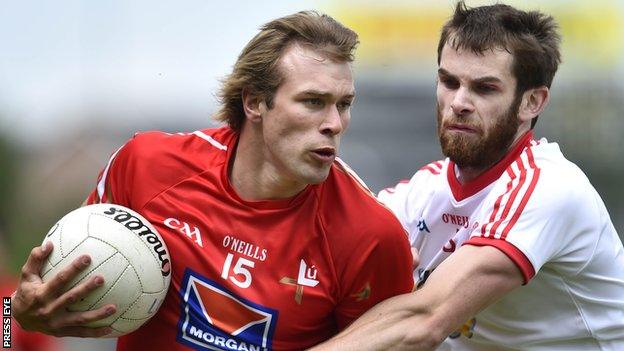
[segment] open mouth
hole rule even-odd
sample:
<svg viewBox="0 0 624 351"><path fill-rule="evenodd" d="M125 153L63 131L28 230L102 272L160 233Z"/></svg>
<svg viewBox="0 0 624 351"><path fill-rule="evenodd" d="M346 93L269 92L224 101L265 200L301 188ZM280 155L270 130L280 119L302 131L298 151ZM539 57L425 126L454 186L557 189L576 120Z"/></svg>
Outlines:
<svg viewBox="0 0 624 351"><path fill-rule="evenodd" d="M323 161L332 161L335 157L335 149L330 147L325 147L327 148L321 148L313 150L312 153L319 159Z"/></svg>

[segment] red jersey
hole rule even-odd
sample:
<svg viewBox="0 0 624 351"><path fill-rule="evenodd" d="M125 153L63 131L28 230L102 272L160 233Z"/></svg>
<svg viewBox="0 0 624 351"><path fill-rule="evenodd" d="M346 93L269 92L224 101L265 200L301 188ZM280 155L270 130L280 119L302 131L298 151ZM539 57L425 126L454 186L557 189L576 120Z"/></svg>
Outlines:
<svg viewBox="0 0 624 351"><path fill-rule="evenodd" d="M265 350L304 349L328 339L378 302L395 295L411 291L413 285L409 244L404 229L392 213L378 202L341 161L335 161L326 180L322 184L310 185L294 198L266 201L247 201L240 198L231 185L228 176L228 163L236 147L238 134L225 127L187 133L171 134L156 132L138 134L115 153L102 173L97 187L89 197L88 203L108 201L129 207L140 213L156 227L168 246L172 265L171 287L159 312L142 328L119 339L117 350Z"/></svg>

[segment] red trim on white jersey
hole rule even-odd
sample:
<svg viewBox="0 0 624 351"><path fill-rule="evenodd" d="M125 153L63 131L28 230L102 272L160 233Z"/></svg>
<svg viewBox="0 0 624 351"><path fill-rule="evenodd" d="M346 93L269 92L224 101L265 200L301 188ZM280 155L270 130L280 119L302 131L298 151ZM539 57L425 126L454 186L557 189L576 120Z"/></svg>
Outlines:
<svg viewBox="0 0 624 351"><path fill-rule="evenodd" d="M493 222L495 219L502 202L503 198L509 194L514 187L512 182L517 178L511 167L507 168L507 172L510 177L510 181L507 183L506 190L503 194L498 197L496 201L489 219L488 218L488 223L483 223L481 227L481 236L486 236L485 232L487 224Z"/></svg>
<svg viewBox="0 0 624 351"><path fill-rule="evenodd" d="M533 278L535 274L535 271L533 266L524 253L514 246L514 245L502 240L492 239L493 238L472 237L462 245L487 246L493 246L501 251L513 261L522 273L524 280L524 284L527 284L529 280Z"/></svg>
<svg viewBox="0 0 624 351"><path fill-rule="evenodd" d="M520 138L512 150L502 159L496 164L473 180L462 185L457 179L455 172L455 164L453 161L449 161L447 172L447 179L454 197L457 201L461 201L477 193L495 181L499 179L511 163L515 161L525 148L529 146L533 135L532 131L530 131Z"/></svg>
<svg viewBox="0 0 624 351"><path fill-rule="evenodd" d="M523 167L521 157L514 164L519 170L519 176L513 171L513 167L508 168L511 178L507 185L507 191L497 199L495 207L490 217L490 222L482 224L481 236L488 237L494 237L498 228L504 221L508 219L511 208L515 200L523 186L526 180L527 173L525 167ZM505 201L505 205L501 215L500 215L498 220L494 220L498 214L498 210L504 199ZM509 197L505 197L508 193Z"/></svg>
<svg viewBox="0 0 624 351"><path fill-rule="evenodd" d="M436 161L426 165L419 169L419 171L428 171L435 175L436 175L440 174L443 167L443 161Z"/></svg>
<svg viewBox="0 0 624 351"><path fill-rule="evenodd" d="M536 166L531 148L528 147L525 154L523 154L507 169L510 179L507 184L506 191L497 198L491 214L489 218L489 222L482 224L480 237L490 237L504 240L519 218L534 190L540 175L540 169ZM499 226L505 225L501 231L499 233ZM501 206L504 206L503 211L499 213ZM520 199L518 203L517 199Z"/></svg>
<svg viewBox="0 0 624 351"><path fill-rule="evenodd" d="M524 209L535 188L540 175L540 170L535 164L533 154L531 148L527 148L527 155L529 163L530 168L533 172L531 179L528 189L525 192L520 203L513 216L507 225L503 230L501 234L501 239L505 240L506 236L513 227L517 221Z"/></svg>
<svg viewBox="0 0 624 351"><path fill-rule="evenodd" d="M393 187L388 187L381 190L380 192L386 192L392 194L396 192L396 187L401 184L405 184L409 183L409 179L402 179Z"/></svg>

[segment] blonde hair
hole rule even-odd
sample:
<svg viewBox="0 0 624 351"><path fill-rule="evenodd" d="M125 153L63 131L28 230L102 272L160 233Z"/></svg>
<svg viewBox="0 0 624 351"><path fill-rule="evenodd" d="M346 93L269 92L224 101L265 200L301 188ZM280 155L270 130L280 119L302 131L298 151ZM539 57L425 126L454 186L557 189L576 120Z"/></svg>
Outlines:
<svg viewBox="0 0 624 351"><path fill-rule="evenodd" d="M214 117L218 121L227 123L233 130L240 131L245 119L242 96L244 89L258 96L266 102L268 108L272 108L272 102L273 96L283 79L278 63L286 48L295 43L322 53L337 62L352 62L354 58L354 50L359 42L357 34L352 30L344 26L329 16L312 11L304 11L276 19L262 26L259 33L248 43L239 56L234 66L232 73L224 79L218 96L220 100L221 107Z"/></svg>

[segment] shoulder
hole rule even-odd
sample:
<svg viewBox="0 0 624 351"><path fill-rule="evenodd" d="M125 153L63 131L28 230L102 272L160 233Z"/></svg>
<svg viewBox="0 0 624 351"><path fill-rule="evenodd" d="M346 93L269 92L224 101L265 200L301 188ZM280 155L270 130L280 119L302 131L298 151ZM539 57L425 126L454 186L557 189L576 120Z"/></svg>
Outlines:
<svg viewBox="0 0 624 351"><path fill-rule="evenodd" d="M332 167L328 178L319 189L318 195L322 221L328 227L331 240L349 240L353 245L353 240L360 240L368 243L399 239L404 240L406 236L405 232L395 216L387 207L380 202L357 175L344 161L337 161Z"/></svg>
<svg viewBox="0 0 624 351"><path fill-rule="evenodd" d="M580 168L565 158L556 144L543 141L527 147L505 171L486 199L476 223L469 243L485 244L496 246L514 260L525 274L527 280L546 263L558 261L559 257L568 256L565 260L569 264L558 267L563 271L573 266L575 271L585 264L598 240L596 235L601 232L609 218L596 191ZM506 246L503 242L509 242L516 249L510 250L511 246ZM532 270L521 267L534 267Z"/></svg>
<svg viewBox="0 0 624 351"><path fill-rule="evenodd" d="M407 233L397 218L390 209L377 200L373 193L369 190L346 164L342 163L333 165L329 176L319 189L318 195L320 219L336 271L339 277L355 277L368 261L377 270L387 269L396 274L403 276L411 282L411 255Z"/></svg>
<svg viewBox="0 0 624 351"><path fill-rule="evenodd" d="M155 131L138 133L112 155L107 165L102 172L97 187L97 193L100 200L108 196L117 203L137 209L141 207L156 195L175 184L210 169L215 169L227 163L227 149L235 140L234 132L227 128L221 128L185 133L168 133Z"/></svg>
<svg viewBox="0 0 624 351"><path fill-rule="evenodd" d="M512 188L511 194L515 193L527 196L543 210L549 209L558 211L565 210L572 210L595 195L595 190L584 173L577 165L565 158L560 149L558 144L548 142L544 138L538 142L534 142L522 152L518 158L508 168L499 182L499 190Z"/></svg>
<svg viewBox="0 0 624 351"><path fill-rule="evenodd" d="M209 129L185 133L169 133L157 131L141 132L135 134L119 151L120 156L133 161L156 165L166 165L172 162L176 163L192 161L190 164L202 164L220 156L225 156L229 144L234 135L233 131L229 133L227 128L221 128L217 129ZM205 157L208 155L214 155L215 157Z"/></svg>
<svg viewBox="0 0 624 351"><path fill-rule="evenodd" d="M555 232L567 232L569 237L573 236L569 231L576 231L580 223L587 222L587 217L601 221L600 207L601 201L587 178L579 168L563 156L556 144L543 142L527 147L507 168L488 194L480 211L480 220L483 224L478 231L484 237L493 236L505 239L509 236L518 240L529 241L538 238L541 233L549 233L550 238L557 237ZM599 223L592 220L593 225Z"/></svg>
<svg viewBox="0 0 624 351"><path fill-rule="evenodd" d="M421 167L416 174L436 176L442 174L443 169L445 169L445 168L448 163L448 159L445 159L441 160L433 161L428 164Z"/></svg>
<svg viewBox="0 0 624 351"><path fill-rule="evenodd" d="M441 189L445 189L446 179L446 170L448 166L448 159L432 162L422 167L409 179L404 179L392 187L385 188L378 193L378 199L389 207L403 220L408 216L408 212L412 212L408 208L415 208L424 206L430 199L432 194Z"/></svg>
<svg viewBox="0 0 624 351"><path fill-rule="evenodd" d="M445 179L446 171L448 164L448 159L433 161L419 168L410 179L402 179L394 186L385 188L380 191L379 194L386 193L391 194L413 188L417 188L421 185L424 185L441 179Z"/></svg>

